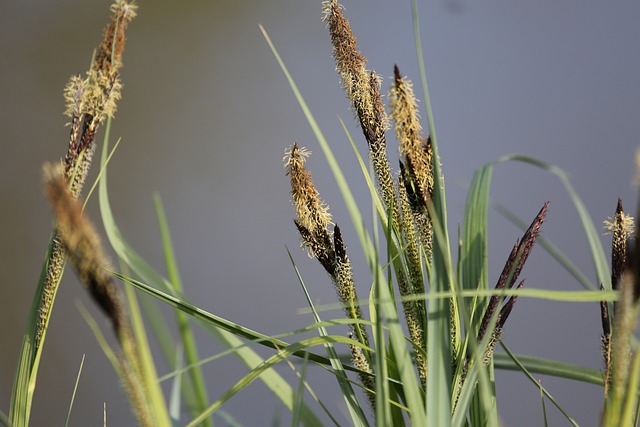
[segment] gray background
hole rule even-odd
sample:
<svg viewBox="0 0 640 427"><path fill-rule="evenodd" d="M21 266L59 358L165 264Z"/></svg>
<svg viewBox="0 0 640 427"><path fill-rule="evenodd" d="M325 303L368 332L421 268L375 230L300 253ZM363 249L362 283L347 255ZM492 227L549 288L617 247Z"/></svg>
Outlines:
<svg viewBox="0 0 640 427"><path fill-rule="evenodd" d="M109 186L115 216L127 239L159 270L164 266L151 195L158 190L164 199L187 294L206 310L271 335L305 326L312 320L298 310L306 305L284 249L290 247L316 302L335 303L334 291L320 266L299 251L281 155L294 140L316 152L310 161L316 183L346 235L362 296L371 280L336 185L302 112L257 27L265 25L331 144L366 213L369 201L363 179L337 117L344 118L362 150L365 146L338 82L319 2L275 1L140 1L140 16L130 25L122 75L125 87L112 134L124 139L110 166ZM565 167L598 227L614 210L617 196L622 196L628 211L635 211L634 154L640 129L640 64L638 53L640 4L630 1L570 1L437 1L420 2L423 42L447 188L451 231L462 220L467 186L476 168L508 152L522 152ZM0 269L4 272L0 292L0 407L6 412L20 343L51 227L51 212L41 193L40 164L60 158L65 152L69 129L64 127L62 89L71 74L85 71L108 17L108 2L30 1L0 3L0 84L2 141L0 195L2 199ZM133 420L115 375L74 304L81 300L102 320L71 273L64 276L46 343L33 409L33 425L60 425L64 420L81 356L87 357L70 425L101 425L103 401L107 403L108 425L133 425ZM563 304L521 298L506 327L505 340L514 351L600 368L600 325L597 304ZM552 204L543 231L595 282L586 241L573 208L557 179L525 165L507 164L496 171L491 195L529 222L547 199ZM386 92L394 63L420 87L411 27L410 1L346 1L347 13L370 67L383 75ZM519 373L500 372L497 379L500 412L506 425L542 425L539 391ZM582 425L597 425L602 405L602 391L599 387L539 376L542 383ZM285 412L258 381L223 406L244 425L264 425ZM581 287L538 247L523 272L528 287L575 290ZM489 248L490 280L494 282L514 241L522 232L491 211ZM205 367L212 401L247 372L230 356ZM314 368L311 380L324 400L344 423L335 380ZM207 335L198 333L202 357L220 351ZM553 425L566 425L555 409L549 409ZM88 212L99 221L95 198ZM159 361L160 374L169 369Z"/></svg>

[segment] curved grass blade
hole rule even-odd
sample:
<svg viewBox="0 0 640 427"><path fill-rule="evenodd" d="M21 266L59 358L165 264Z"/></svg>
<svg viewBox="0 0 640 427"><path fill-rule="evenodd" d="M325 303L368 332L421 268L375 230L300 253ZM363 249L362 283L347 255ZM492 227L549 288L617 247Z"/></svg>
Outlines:
<svg viewBox="0 0 640 427"><path fill-rule="evenodd" d="M169 283L173 286L177 293L181 294L183 289L178 267L173 248L172 240L165 212L159 194L154 194L154 203L163 244L163 251L167 268ZM180 311L175 312L178 329L181 337L187 364L195 364L199 359L197 346L187 315ZM209 400L205 382L202 371L198 366L189 371L189 377L192 383L192 389L195 393L195 402L190 402L189 408L195 413L200 413L207 407ZM213 426L213 420L206 420L203 425L206 426Z"/></svg>
<svg viewBox="0 0 640 427"><path fill-rule="evenodd" d="M334 336L326 337L312 337L292 344L286 348L281 348L277 353L266 359L222 395L217 401L212 404L201 414L190 422L186 427L194 427L198 425L206 418L217 411L222 405L268 370L272 368L286 358L296 353L312 354L305 349L315 346L323 345L329 343L342 342L348 344L359 344L355 341L344 337ZM318 422L317 426L323 425Z"/></svg>
<svg viewBox="0 0 640 427"><path fill-rule="evenodd" d="M495 161L496 164L511 161L518 161L534 166L551 173L559 178L576 209L582 224L594 264L597 279L607 290L611 290L611 281L607 258L606 257L597 231L592 220L581 199L573 187L565 171L555 166L528 156L517 154L513 154L504 156Z"/></svg>
<svg viewBox="0 0 640 427"><path fill-rule="evenodd" d="M241 342L235 335L254 340L258 343L274 349L287 348L289 344L265 335L260 334L216 316L168 294L130 278L125 277L116 273L112 274L129 284L143 291L205 323L208 331L230 348L237 347L233 350L249 368L253 369L265 361L250 348L242 346ZM264 382L289 410L293 410L293 391L286 381L274 371L265 373ZM313 413L305 406L303 413L303 424L311 426L318 425L319 422ZM329 360L310 352L309 359L322 364L330 364ZM305 352L293 353L299 357L304 357Z"/></svg>
<svg viewBox="0 0 640 427"><path fill-rule="evenodd" d="M159 426L170 426L171 423L163 393L157 381L157 374L142 319L135 295L126 289L127 299L129 305L131 320L136 342L136 347L139 358L142 378L141 379L148 397L148 401L153 411L155 419ZM112 120L107 118L100 162L102 174L99 184L99 204L104 227L111 244L114 249L112 234L120 234L112 218L107 192L107 174L106 165ZM116 250L117 255L122 259L120 253ZM107 221L110 217L111 221Z"/></svg>
<svg viewBox="0 0 640 427"><path fill-rule="evenodd" d="M604 374L599 370L548 359L524 355L514 355L520 364L526 368L529 372L539 374L552 376L558 378L562 378L603 386L604 386ZM521 370L509 355L501 353L495 353L494 358L494 366L498 369L516 371Z"/></svg>
<svg viewBox="0 0 640 427"><path fill-rule="evenodd" d="M107 176L106 171L100 181L99 194L101 215L108 238L112 246L120 258L138 275L144 279L162 286L169 291L173 291L170 284L142 259L124 240L115 222L110 206L107 189ZM293 393L291 387L277 372L269 372L261 377L266 386L278 397L290 411L293 407L292 399ZM208 325L206 330L225 346L231 348L240 346L241 341L231 333ZM234 353L251 369L263 361L259 355L249 348L242 348ZM316 425L317 417L306 407L303 416L303 425ZM101 163L104 164L108 147L110 121L108 119L102 153ZM144 287L140 288L153 296L154 287ZM174 301L179 301L176 297L171 297ZM319 358L322 363L327 359ZM317 356L311 355L312 360ZM168 297L167 293L161 293Z"/></svg>
<svg viewBox="0 0 640 427"><path fill-rule="evenodd" d="M353 424L359 426L369 426L365 415L350 384L346 379L346 374L339 358L330 341L324 346L329 354L329 359L334 370L346 405L349 411ZM301 285L308 303L312 311L316 323L319 323L321 320L318 314L315 310L314 305L302 278L289 250L287 250L288 255L293 266L299 282ZM318 327L319 334L323 337L328 337L329 335L324 327ZM310 354L305 352L304 360L308 360Z"/></svg>

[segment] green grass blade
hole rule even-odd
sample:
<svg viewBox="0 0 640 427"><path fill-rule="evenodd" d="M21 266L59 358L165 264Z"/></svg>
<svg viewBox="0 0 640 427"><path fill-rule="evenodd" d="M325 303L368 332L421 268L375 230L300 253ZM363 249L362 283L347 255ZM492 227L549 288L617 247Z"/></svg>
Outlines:
<svg viewBox="0 0 640 427"><path fill-rule="evenodd" d="M157 375L154 362L148 342L141 314L134 293L129 290L127 294L132 325L135 337L137 354L139 359L143 384L147 393L148 401L154 413L155 419L159 426L170 426L171 424L163 394L157 381ZM108 198L106 161L109 148L109 142L112 119L107 118L100 162L102 174L99 184L99 202L101 215L106 232L111 244L115 249L114 242L120 240L113 237L120 234L113 218ZM122 259L122 251L115 250L118 256Z"/></svg>
<svg viewBox="0 0 640 427"><path fill-rule="evenodd" d="M280 349L290 346L286 342L258 333L216 316L168 294L133 279L113 273L125 282L188 314L198 320L202 321L207 325L206 330L224 345L229 348L239 347L234 352L251 370L265 361L252 350L246 347L240 348L242 343L235 335L254 340L258 343L274 349ZM289 410L293 410L293 391L286 381L276 372L268 372L261 378L264 382ZM303 412L303 425L316 425L317 417L308 409ZM310 352L309 359L322 364L330 364L329 360ZM305 357L305 352L293 353L299 357Z"/></svg>
<svg viewBox="0 0 640 427"><path fill-rule="evenodd" d="M548 427L548 419L544 393L543 392L541 384L540 387L540 392L541 404L543 413L544 425L546 427Z"/></svg>
<svg viewBox="0 0 640 427"><path fill-rule="evenodd" d="M172 292L169 282L153 270L124 240L115 222L109 203L106 182L106 173L101 180L99 192L101 213L107 235L112 246L118 255L134 272L145 280L152 279L148 281L157 284ZM286 381L276 372L268 372L260 378L265 384L283 403L289 410L293 409L292 389ZM227 348L238 347L241 343L239 339L225 330L221 330L216 326L211 327L207 326L206 330ZM242 348L234 353L252 370L264 360L252 350L248 348ZM320 425L316 417L307 407L303 412L303 424L310 426ZM163 292L159 293L170 299L175 306L190 314L195 312L180 305L180 300ZM138 288L157 298L156 289L144 285ZM268 336L263 335L259 337L249 334L250 339L257 338L266 340L273 348L281 343L271 343ZM322 363L328 363L327 359L310 354L310 359ZM108 147L108 138L105 138L103 149L103 159L105 158ZM193 317L205 320L197 315ZM230 325L224 325L224 329ZM235 329L231 325L230 330Z"/></svg>
<svg viewBox="0 0 640 427"><path fill-rule="evenodd" d="M598 282L604 285L607 290L611 289L611 281L607 258L606 257L600 239L599 235L589 214L581 199L573 187L565 171L555 166L531 157L518 154L511 154L496 160L496 164L508 161L517 161L532 165L555 175L559 178L576 209L586 236L591 254Z"/></svg>
<svg viewBox="0 0 640 427"><path fill-rule="evenodd" d="M168 276L169 283L173 286L177 293L182 293L183 289L177 263L173 249L172 240L165 212L159 194L153 196L163 244L163 249ZM182 312L177 310L175 313L178 327L184 349L187 364L195 364L199 359L196 342L187 316ZM208 406L209 400L204 377L202 371L198 366L189 371L189 375L192 382L196 400L189 405L190 409L195 413L200 413ZM203 426L213 426L212 420L205 420Z"/></svg>
<svg viewBox="0 0 640 427"><path fill-rule="evenodd" d="M290 412L293 412L294 404L294 394L293 390L287 381L279 374L275 370L270 370L263 373L260 378L268 389L276 396ZM218 341L230 348L239 347L242 343L238 338L231 333L209 325L207 329ZM250 348L244 347L238 349L235 353L248 368L254 369L264 362L263 358ZM305 404L301 409L301 417L302 425L310 427L315 427L323 425L310 408ZM313 353L309 353L309 359L313 359ZM305 353L301 353L303 358Z"/></svg>
<svg viewBox="0 0 640 427"><path fill-rule="evenodd" d="M636 350L632 356L632 360L629 373L628 374L626 388L624 391L624 396L621 397L623 402L620 426L634 425L636 413L635 412L638 406L638 392L640 384L640 352L636 346Z"/></svg>
<svg viewBox="0 0 640 427"><path fill-rule="evenodd" d="M573 426L578 427L578 425L570 416L557 402L547 390L539 383L536 380L527 369L509 349L501 342L503 348L507 354L518 367L521 372L523 372L532 383L541 390L541 391L549 400L565 417Z"/></svg>
<svg viewBox="0 0 640 427"><path fill-rule="evenodd" d="M460 265L462 283L460 285L462 290L485 290L489 289L487 265L487 244L488 240L487 223L489 194L493 169L492 164L476 170L467 198L464 218ZM476 391L470 399L462 401L461 408L469 407L469 417L473 425L497 423L497 411L495 399L495 388L492 383L493 371L491 366L487 369L479 368L479 383L473 387ZM478 346L473 339L477 335L478 327L487 304L488 297L481 298L465 299L463 318L466 329L466 340L464 348L470 349L476 355L474 360L480 360ZM456 385L461 379L461 363L464 353L456 353L459 358L456 376Z"/></svg>
<svg viewBox="0 0 640 427"><path fill-rule="evenodd" d="M332 367L336 373L336 377L346 405L350 414L353 425L360 426L369 426L366 417L350 383L346 379L346 374L342 364L333 346L330 342L325 345L326 349L329 354L329 358ZM316 323L322 322L319 315L315 309L314 305L297 267L289 250L287 248L287 252L296 274L312 312ZM329 335L324 327L318 327L319 334L323 337L328 337ZM308 353L305 353L305 361L309 358Z"/></svg>
<svg viewBox="0 0 640 427"><path fill-rule="evenodd" d="M385 341L384 331L382 327L384 320L382 312L377 302L373 305L375 317L371 318L375 320L373 328L377 352L374 355L375 368L376 376L376 425L397 425L392 423L391 419L390 394L389 386L387 381L388 377L388 363L387 344ZM373 289L375 301L380 301L380 282L374 279ZM376 228L374 228L374 237L377 247L377 237ZM390 239L387 239L388 245L392 245ZM372 192L372 196L376 194Z"/></svg>
<svg viewBox="0 0 640 427"><path fill-rule="evenodd" d="M581 303L585 303L605 301L616 301L619 295L617 291L590 291L586 290L576 291L562 291L547 289L525 288L519 289L495 289L439 292L430 292L424 295L417 295L404 298L407 300L413 300L421 298L426 298L427 300L446 299L457 297L468 298L489 297L494 295L506 297L513 296L541 299L542 300L568 302ZM342 307L337 304L326 304L319 306L315 306L318 311L334 310ZM362 300L360 304L366 304L367 300ZM301 312L304 313L308 310L302 309Z"/></svg>
<svg viewBox="0 0 640 427"><path fill-rule="evenodd" d="M79 382L80 378L83 368L85 357L85 355L83 354L74 386L70 403L67 415L64 426L67 427L69 424L70 417L78 387Z"/></svg>
<svg viewBox="0 0 640 427"><path fill-rule="evenodd" d="M153 409L158 425L170 425L170 420L163 393L158 382L158 377L155 364L149 344L142 316L134 290L129 288L125 288L125 292L129 309L130 317L135 339L137 353L140 363L142 379L147 393L149 403ZM122 271L126 271L125 267Z"/></svg>
<svg viewBox="0 0 640 427"><path fill-rule="evenodd" d="M489 190L491 185L492 167L485 167L478 170L475 175L468 193L464 218L464 230L462 240L461 257L461 272L462 278L461 287L466 290L483 289L488 289L487 252L487 221ZM467 306L467 313L473 313L475 301L469 300ZM477 314L482 315L481 310L475 310Z"/></svg>
<svg viewBox="0 0 640 427"><path fill-rule="evenodd" d="M461 390L456 407L450 422L452 427L463 427L467 425L468 408L470 407L473 396L476 390L476 385L478 378L478 373L477 364L473 364L468 372Z"/></svg>
<svg viewBox="0 0 640 427"><path fill-rule="evenodd" d="M388 334L390 344L393 350L394 356L398 370L400 380L402 381L402 388L407 404L412 425L420 426L427 425L427 420L424 407L423 392L421 388L415 371L413 362L407 346L406 338L402 329L397 310L390 293L389 287L381 269L378 267L378 285L380 292L380 300L379 309L386 320L389 329ZM368 260L371 264L376 260Z"/></svg>
<svg viewBox="0 0 640 427"><path fill-rule="evenodd" d="M194 427L198 425L205 419L218 410L223 404L266 372L285 359L297 353L302 353L311 354L305 349L315 346L324 345L327 343L341 342L347 344L359 344L355 341L341 336L329 336L325 337L312 337L290 345L286 348L281 348L277 353L266 359L228 390L215 402L208 407L204 412L187 424L187 427ZM321 426L318 420L317 426Z"/></svg>
<svg viewBox="0 0 640 427"><path fill-rule="evenodd" d="M304 395L306 374L308 366L308 354L305 354L302 365L302 371L299 379L298 386L296 393L295 392L294 406L291 419L291 427L296 427L300 424L301 412L302 407L303 409Z"/></svg>
<svg viewBox="0 0 640 427"><path fill-rule="evenodd" d="M108 342L98 324L83 304L77 303L77 308L81 315L84 319L94 335L103 352L112 365L114 369L118 374L119 377L121 377L120 365L116 354Z"/></svg>
<svg viewBox="0 0 640 427"><path fill-rule="evenodd" d="M427 341L429 372L427 379L427 409L428 425L447 426L451 424L451 409L452 383L450 333L450 317L449 300L443 299L435 299L429 302L427 318ZM432 216L434 234L433 257L430 280L430 291L440 292L449 291L452 278L450 264L447 259L448 247L448 240L439 216Z"/></svg>
<svg viewBox="0 0 640 427"><path fill-rule="evenodd" d="M178 426L180 421L181 399L180 400L182 385L182 376L180 372L183 367L183 354L184 354L181 344L176 347L175 367L179 374L174 376L173 382L171 389L169 404L169 414L174 426Z"/></svg>
<svg viewBox="0 0 640 427"><path fill-rule="evenodd" d="M415 43L426 109L429 132L432 141L434 182L433 203L429 210L433 222L434 240L430 281L430 291L438 292L456 289L453 285L453 272L447 224L446 192L442 176L438 146L438 141L428 87L419 25L417 0L412 0L412 20ZM449 301L436 300L429 303L427 319L427 347L429 351L429 374L427 378L427 409L428 425L447 427L451 422L451 395L452 389L451 354L449 321L450 315Z"/></svg>
<svg viewBox="0 0 640 427"><path fill-rule="evenodd" d="M548 359L523 355L513 355L518 361L527 371L532 373L552 376L558 378L562 378L603 386L604 386L604 375L602 371L595 369ZM494 358L494 364L497 369L516 371L520 371L520 367L508 354L500 353L495 353Z"/></svg>

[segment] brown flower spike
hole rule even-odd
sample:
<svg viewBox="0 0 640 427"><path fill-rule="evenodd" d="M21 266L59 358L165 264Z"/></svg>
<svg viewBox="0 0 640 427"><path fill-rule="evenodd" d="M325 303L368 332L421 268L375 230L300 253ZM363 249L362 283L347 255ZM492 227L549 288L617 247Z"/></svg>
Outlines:
<svg viewBox="0 0 640 427"><path fill-rule="evenodd" d="M121 334L127 323L121 295L114 286L110 275L105 268L109 268L109 263L106 256L103 252L98 234L92 225L82 213L82 206L79 200L73 197L67 188L61 169L45 163L43 172L47 197L55 211L56 223L60 238L67 252L68 257L82 282L87 288L95 301L112 321L117 334Z"/></svg>
<svg viewBox="0 0 640 427"><path fill-rule="evenodd" d="M107 269L110 263L102 248L98 234L93 226L82 211L82 204L67 188L62 165L55 167L49 164L45 164L43 172L47 197L54 210L60 240L80 280L84 284L92 298L112 322L115 333L126 357L118 357L121 378L132 400L132 404L141 425L154 426L140 379L140 367L134 341L123 298Z"/></svg>
<svg viewBox="0 0 640 427"><path fill-rule="evenodd" d="M411 81L401 76L397 64L394 68L394 82L390 91L390 97L391 117L395 125L396 134L399 145L400 156L405 159L405 163L416 189L417 195L422 203L422 209L426 208L432 197L434 185L431 142L429 138L425 141L422 136L422 128L419 121L416 99L413 90Z"/></svg>
<svg viewBox="0 0 640 427"><path fill-rule="evenodd" d="M333 53L336 63L336 68L341 77L342 83L361 127L369 148L369 152L378 185L386 209L392 209L392 217L393 225L397 228L399 221L399 213L395 187L387 152L385 132L388 128L388 120L380 94L380 79L376 73L366 69L366 58L358 51L356 39L351 29L349 22L342 13L342 6L338 4L337 0L330 0L323 3L324 19L327 23L333 47Z"/></svg>
<svg viewBox="0 0 640 427"><path fill-rule="evenodd" d="M117 0L111 7L112 15L111 20L106 29L94 63L84 79L79 75L72 76L64 91L66 106L65 114L70 117L70 139L64 161L64 172L68 188L73 197L79 197L89 171L95 149L95 137L99 127L108 116L113 116L117 102L120 98L121 85L118 71L122 65L122 54L124 50L125 31L130 21L135 17L137 5L123 0ZM50 254L47 260L43 297L39 310L38 326L36 333L36 347L40 346L43 334L43 329L50 315L52 302L62 275L65 255L56 231L52 240Z"/></svg>
<svg viewBox="0 0 640 427"><path fill-rule="evenodd" d="M539 212L532 223L524 234L521 241L516 243L511 252L495 287L497 289L512 288L519 276L539 234L543 222L546 216L548 208L548 201ZM481 342L488 329L490 322L503 298L497 295L493 295L490 299L478 332L478 341ZM507 303L498 315L498 322L497 327L502 327L508 316L517 297L513 296ZM522 286L522 282L518 287Z"/></svg>
<svg viewBox="0 0 640 427"><path fill-rule="evenodd" d="M294 222L302 238L302 246L307 248L309 255L317 259L329 274L334 285L339 298L348 317L355 320L362 320L363 316L358 300L352 270L340 229L336 224L333 229L333 233L329 232L329 227L332 223L328 208L322 200L312 180L310 172L305 167L306 158L311 154L303 148L295 144L285 152L284 165L291 180L291 192L297 217ZM351 346L352 359L355 366L363 372L372 373L368 355L364 353L360 347ZM369 347L369 340L365 329L359 324L350 325L350 336L364 345ZM372 390L374 386L372 376L361 374L360 378L366 388ZM370 394L370 402L374 405L375 399Z"/></svg>

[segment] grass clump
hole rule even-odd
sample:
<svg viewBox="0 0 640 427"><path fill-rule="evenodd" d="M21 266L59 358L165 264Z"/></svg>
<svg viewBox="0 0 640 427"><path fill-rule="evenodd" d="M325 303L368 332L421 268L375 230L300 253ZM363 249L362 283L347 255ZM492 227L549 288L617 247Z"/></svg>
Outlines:
<svg viewBox="0 0 640 427"><path fill-rule="evenodd" d="M387 106L383 102L381 77L368 67L341 5L335 0L323 1L322 10L331 41L336 68L351 109L363 135L369 159L369 169L348 131L378 214L373 230L365 229L359 209L326 140L273 44L262 29L332 168L367 259L371 277L356 279L343 233L315 185L306 164L310 152L296 143L286 150L284 165L290 181L296 228L304 249L324 267L346 317L322 321L301 276L297 275L316 321L306 329L270 337L210 313L189 301L181 282L162 203L155 199L168 276L157 273L123 238L111 213L106 182L110 123L123 90L118 70L122 67L126 28L138 11L134 3L118 0L111 6L112 16L86 76L73 75L64 91L71 131L67 154L59 164L44 166L45 190L55 214L55 226L25 333L6 425L28 426L41 354L54 300L67 259L113 328L119 348L114 352L88 314L87 319L124 386L137 421L142 426L183 425L213 425L213 414L255 380L261 380L291 414L292 425L321 426L321 415L338 425L334 412L319 399L306 377L307 364L322 365L336 380L351 425L436 425L441 426L500 425L494 369L518 369L535 383L535 387L575 425L575 421L531 375L541 373L602 385L604 398L601 426L638 425L640 357L634 335L639 304L640 255L632 247L633 219L623 212L621 200L607 226L613 235L610 275L590 219L563 171L526 156L510 155L479 168L471 184L458 247L450 244L445 188L425 76L423 80L427 124L421 121L412 82L394 65ZM538 239L550 205L546 201L511 251L492 290L487 271L487 216L493 168L506 161L518 161L545 169L559 177L578 210L599 274L600 290L565 293L524 288L523 268ZM531 297L600 303L604 372L535 357L513 355L501 340L506 322L519 298ZM191 329L196 322L250 370L213 402L209 400L196 343ZM115 273L93 225L85 215L80 198L97 145L95 140L100 129L105 128L99 188L100 207L107 238L119 260L121 273ZM177 341L168 336L166 320L138 307L135 288L173 307L180 335ZM162 378L157 375L142 318L153 319L155 339L164 344L164 356L173 370ZM392 127L397 141L398 171L391 166L387 136ZM291 385L273 367L287 364L300 381ZM175 386L170 398L165 397L158 383L173 377ZM270 348L268 357L260 356L251 346ZM346 336L330 329L338 324L349 328ZM316 330L317 335L294 340L297 334ZM570 265L557 250L554 254L563 265ZM308 393L315 401L309 405L302 397ZM125 283L125 293L117 286L116 279ZM350 363L340 355L340 351L348 352ZM301 359L301 370L290 360ZM419 29L414 19L414 31L419 41Z"/></svg>

